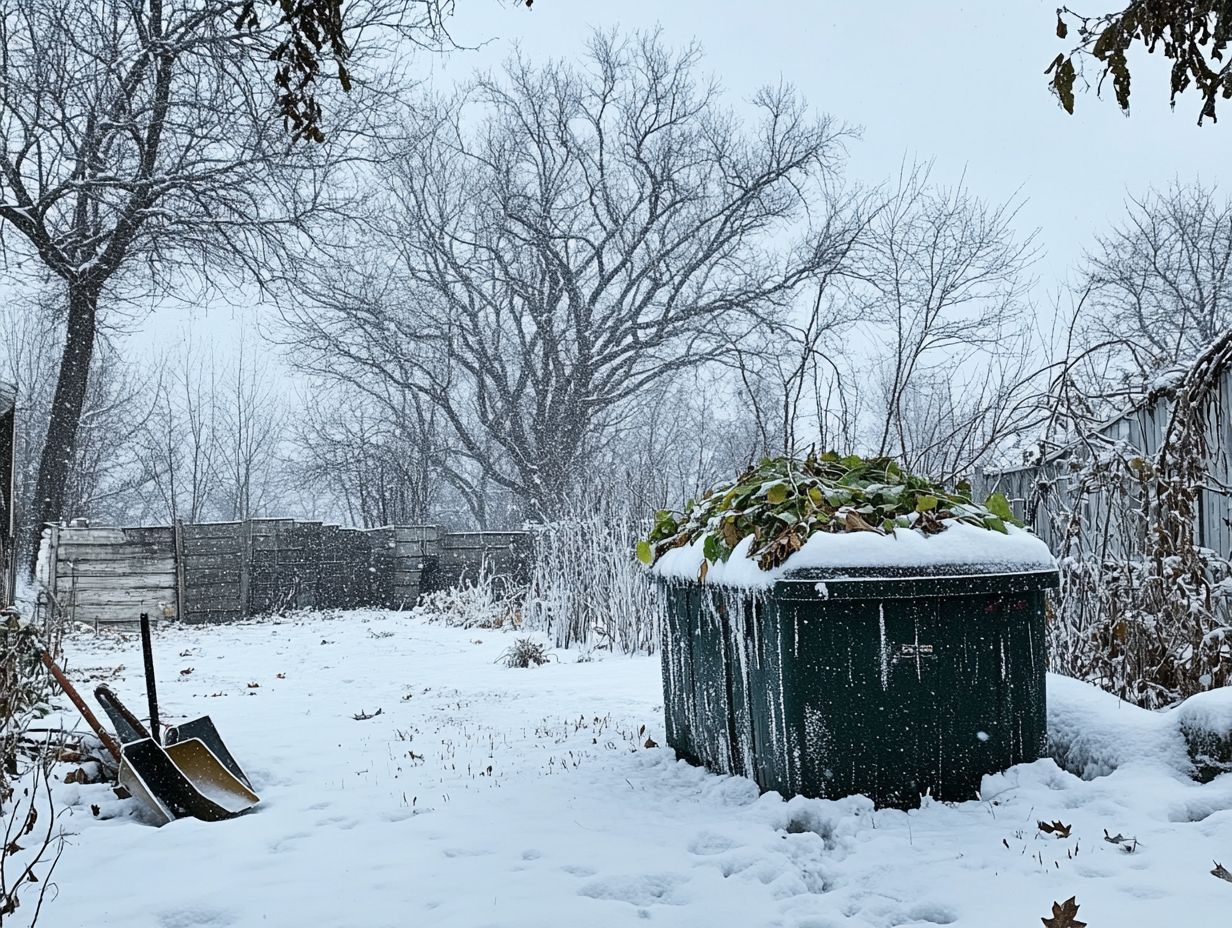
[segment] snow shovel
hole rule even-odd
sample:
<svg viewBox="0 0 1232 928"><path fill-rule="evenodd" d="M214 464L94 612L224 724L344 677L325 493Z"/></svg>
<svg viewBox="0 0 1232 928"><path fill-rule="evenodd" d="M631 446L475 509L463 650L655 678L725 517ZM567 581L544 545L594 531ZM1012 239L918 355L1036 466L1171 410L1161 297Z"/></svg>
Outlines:
<svg viewBox="0 0 1232 928"><path fill-rule="evenodd" d="M163 747L157 740L159 724L148 613L141 615L142 643L151 720L151 735L108 687L101 686L95 690L96 697L114 723L124 742L117 780L162 824L188 815L206 821L217 821L235 817L256 805L259 800L208 718L187 725L208 721L208 729L201 725L185 734L183 725L172 744ZM197 730L214 734L212 739L231 763L225 764L207 742L193 735Z"/></svg>
<svg viewBox="0 0 1232 928"><path fill-rule="evenodd" d="M206 743L196 737L182 737L165 749L157 744L142 724L105 684L95 688L95 696L113 723L122 743L118 782L161 824L187 815L211 822L233 817L254 806L259 800L246 781L236 777Z"/></svg>
<svg viewBox="0 0 1232 928"><path fill-rule="evenodd" d="M208 715L169 728L164 743L168 746L194 739L200 740L231 774L251 791L251 782L223 741L215 725ZM143 658L148 693L152 735L141 734L157 741L159 729L155 675L148 612L140 615ZM125 711L114 698L112 693L112 699L120 710ZM129 720L134 721L129 712Z"/></svg>
<svg viewBox="0 0 1232 928"><path fill-rule="evenodd" d="M181 817L192 817L205 821L219 821L235 817L249 810L259 802L259 797L233 775L200 739L192 738L163 748L150 737L123 745L118 780L151 814L161 825Z"/></svg>
<svg viewBox="0 0 1232 928"><path fill-rule="evenodd" d="M119 739L122 744L150 738L150 734L139 720L122 704L112 690L105 684L99 684L94 691L95 698L110 719Z"/></svg>
<svg viewBox="0 0 1232 928"><path fill-rule="evenodd" d="M204 716L169 728L166 735L167 751L180 744L192 740L198 740L203 743L225 768L238 780L251 790L251 782L239 764L224 743L210 716Z"/></svg>
<svg viewBox="0 0 1232 928"><path fill-rule="evenodd" d="M237 779L250 789L253 785L223 741L212 720L208 715L167 728L166 743L170 745L196 738L200 740ZM101 684L94 689L95 697L110 719L121 742L125 744L152 737L143 724L124 705L106 684Z"/></svg>

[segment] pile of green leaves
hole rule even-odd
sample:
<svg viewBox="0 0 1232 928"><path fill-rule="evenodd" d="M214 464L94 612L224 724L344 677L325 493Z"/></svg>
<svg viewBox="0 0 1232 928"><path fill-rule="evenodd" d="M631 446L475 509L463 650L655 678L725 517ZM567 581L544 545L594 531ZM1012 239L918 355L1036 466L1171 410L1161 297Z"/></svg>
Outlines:
<svg viewBox="0 0 1232 928"><path fill-rule="evenodd" d="M682 512L658 511L649 535L637 545L637 557L650 566L669 550L703 539L706 564L727 560L738 543L750 535L754 538L748 553L764 571L779 566L815 533L870 532L886 534L900 527L930 535L940 533L952 522L963 522L1006 534L1006 523L1018 524L1004 495L992 494L980 506L972 502L970 484L962 481L952 488L904 472L895 461L885 458L862 458L829 452L799 460L782 457L765 459L733 481L711 488L697 501L689 500Z"/></svg>

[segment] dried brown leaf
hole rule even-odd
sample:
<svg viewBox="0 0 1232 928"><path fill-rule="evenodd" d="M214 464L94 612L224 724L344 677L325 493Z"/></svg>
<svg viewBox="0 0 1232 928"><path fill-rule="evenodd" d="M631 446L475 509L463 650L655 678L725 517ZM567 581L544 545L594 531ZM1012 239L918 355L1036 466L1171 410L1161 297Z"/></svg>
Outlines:
<svg viewBox="0 0 1232 928"><path fill-rule="evenodd" d="M1072 826L1061 822L1058 819L1051 822L1040 821L1037 823L1040 831L1063 839L1071 837Z"/></svg>
<svg viewBox="0 0 1232 928"><path fill-rule="evenodd" d="M1076 897L1071 897L1062 903L1053 902L1052 907L1052 918L1040 918L1046 928L1086 928L1087 923L1077 920L1077 912L1080 906L1076 901Z"/></svg>

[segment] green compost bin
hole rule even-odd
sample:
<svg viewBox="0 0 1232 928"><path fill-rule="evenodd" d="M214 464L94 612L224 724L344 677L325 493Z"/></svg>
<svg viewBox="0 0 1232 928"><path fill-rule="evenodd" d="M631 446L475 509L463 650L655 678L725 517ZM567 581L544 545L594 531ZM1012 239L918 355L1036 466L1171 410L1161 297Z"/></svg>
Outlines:
<svg viewBox="0 0 1232 928"><path fill-rule="evenodd" d="M1058 585L1055 570L1006 571L1004 566L793 571L764 591L663 580L667 612L662 653L667 741L681 757L719 772L748 776L766 790L828 799L863 793L880 806L911 808L926 794L946 802L975 799L982 776L1041 757L1046 743L1045 590Z"/></svg>

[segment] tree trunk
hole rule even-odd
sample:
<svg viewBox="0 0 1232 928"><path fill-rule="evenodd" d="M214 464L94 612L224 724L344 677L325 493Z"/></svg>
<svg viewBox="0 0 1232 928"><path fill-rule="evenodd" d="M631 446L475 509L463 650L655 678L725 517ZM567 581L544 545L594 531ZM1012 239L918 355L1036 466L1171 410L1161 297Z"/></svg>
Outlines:
<svg viewBox="0 0 1232 928"><path fill-rule="evenodd" d="M83 410L96 334L96 321L98 290L92 286L70 283L68 290L68 317L64 349L38 473L35 496L31 504L37 515L29 563L30 575L36 570L42 527L50 522L59 522L63 517L65 489L75 455L78 431Z"/></svg>

